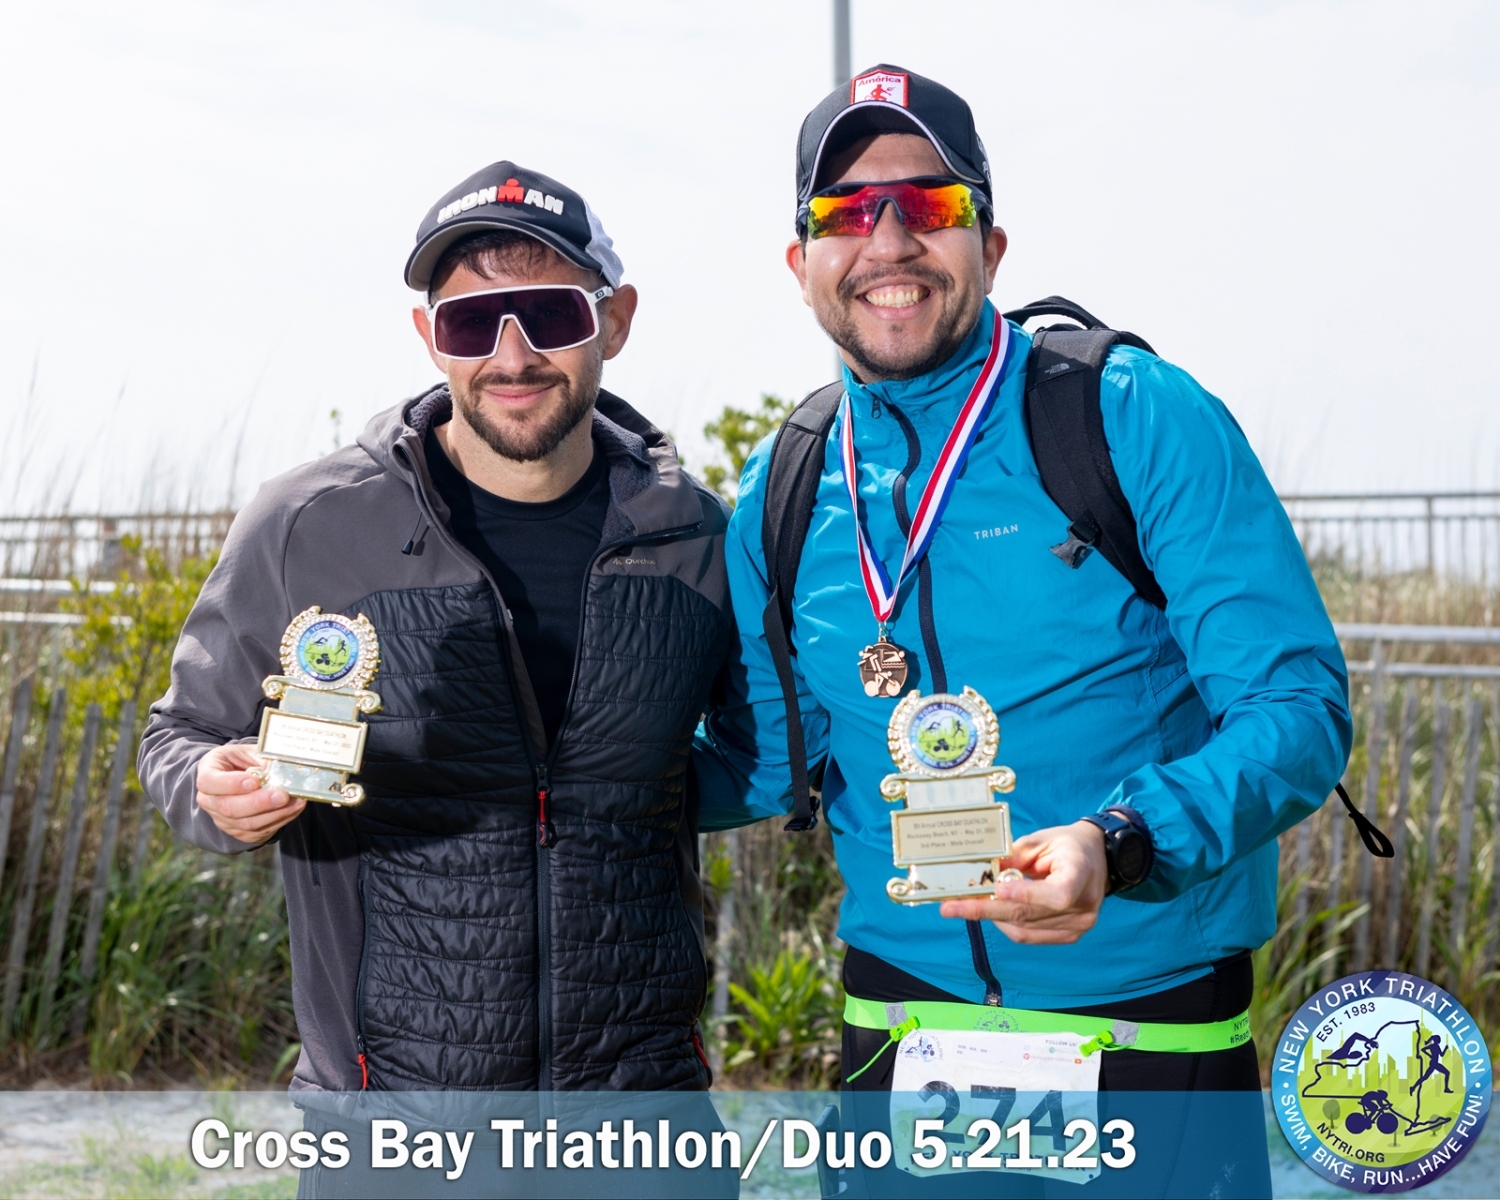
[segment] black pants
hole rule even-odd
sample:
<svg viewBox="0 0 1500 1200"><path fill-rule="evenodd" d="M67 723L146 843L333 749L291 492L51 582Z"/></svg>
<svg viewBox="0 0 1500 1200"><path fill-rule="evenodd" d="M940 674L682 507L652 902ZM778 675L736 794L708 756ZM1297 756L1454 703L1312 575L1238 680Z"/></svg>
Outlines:
<svg viewBox="0 0 1500 1200"><path fill-rule="evenodd" d="M1231 1049L1194 1054L1119 1050L1103 1053L1100 1074L1101 1103L1101 1125L1110 1115L1127 1116L1137 1127L1138 1162L1124 1171L1106 1171L1090 1184L1081 1186L1004 1171L921 1178L896 1170L845 1172L846 1200L868 1197L1064 1197L1081 1200L1102 1196L1147 1197L1188 1196L1253 1197L1270 1196L1270 1174L1257 1058L1252 1042ZM1056 1010L1077 1014L1146 1023L1207 1023L1235 1018L1250 1006L1254 974L1248 952L1217 963L1209 976L1149 996L1103 1005ZM890 1045L888 1031L844 1025L842 1129L888 1128L889 1108L881 1093L890 1092L896 1056L889 1048L851 1084L847 1078ZM929 1001L966 1002L852 946L845 957L843 979L848 994L877 1002Z"/></svg>

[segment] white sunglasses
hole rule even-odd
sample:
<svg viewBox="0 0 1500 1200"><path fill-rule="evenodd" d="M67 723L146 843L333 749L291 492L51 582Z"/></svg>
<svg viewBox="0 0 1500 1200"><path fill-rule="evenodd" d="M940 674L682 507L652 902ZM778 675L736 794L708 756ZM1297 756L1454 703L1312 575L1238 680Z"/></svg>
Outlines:
<svg viewBox="0 0 1500 1200"><path fill-rule="evenodd" d="M506 320L514 321L531 350L538 353L551 353L583 345L600 334L596 303L614 294L614 288L607 286L591 291L577 285L524 285L467 293L441 300L426 309L432 326L434 346L444 357L461 360L491 359L498 349Z"/></svg>

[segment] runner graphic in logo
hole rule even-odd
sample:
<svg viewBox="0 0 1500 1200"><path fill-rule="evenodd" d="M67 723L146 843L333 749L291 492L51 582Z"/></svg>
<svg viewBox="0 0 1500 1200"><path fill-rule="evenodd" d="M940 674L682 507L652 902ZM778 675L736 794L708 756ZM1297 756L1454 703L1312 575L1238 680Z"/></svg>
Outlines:
<svg viewBox="0 0 1500 1200"><path fill-rule="evenodd" d="M1462 1159L1483 1128L1491 1097L1491 1072L1487 1043L1464 1007L1447 992L1425 980L1401 973L1377 971L1345 977L1306 1002L1294 1015L1278 1045L1272 1073L1272 1100L1284 1135L1306 1164L1322 1176L1349 1189L1370 1193L1406 1191L1435 1180Z"/></svg>

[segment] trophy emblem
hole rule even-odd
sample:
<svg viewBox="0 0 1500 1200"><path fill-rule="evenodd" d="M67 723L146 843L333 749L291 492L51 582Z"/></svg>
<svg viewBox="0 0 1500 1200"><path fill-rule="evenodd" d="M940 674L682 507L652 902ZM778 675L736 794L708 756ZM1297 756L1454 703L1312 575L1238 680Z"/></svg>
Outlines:
<svg viewBox="0 0 1500 1200"><path fill-rule="evenodd" d="M379 666L379 646L374 628L363 614L352 620L339 614L326 614L316 605L297 616L288 627L281 642L282 675L268 676L261 685L266 698L280 701L280 707L265 708L256 751L267 761L257 773L263 785L280 787L292 795L336 805L358 803L365 796L362 786L347 779L360 769L368 728L358 715L381 711L380 696L367 688Z"/></svg>
<svg viewBox="0 0 1500 1200"><path fill-rule="evenodd" d="M894 866L907 868L906 877L892 877L885 890L893 901L907 905L991 894L997 880L1022 877L1015 869L1002 870L1001 861L1010 855L1011 837L1008 804L994 796L1013 791L1017 778L1011 768L994 764L1000 741L998 720L989 704L974 689L966 687L961 694L921 695L914 689L896 706L888 726L888 747L898 772L886 776L879 787L885 799L906 804L891 813Z"/></svg>

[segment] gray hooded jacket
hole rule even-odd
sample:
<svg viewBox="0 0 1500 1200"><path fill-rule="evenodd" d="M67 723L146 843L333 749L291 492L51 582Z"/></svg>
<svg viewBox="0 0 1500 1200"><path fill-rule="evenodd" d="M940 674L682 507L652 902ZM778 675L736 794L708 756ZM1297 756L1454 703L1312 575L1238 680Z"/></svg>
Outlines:
<svg viewBox="0 0 1500 1200"><path fill-rule="evenodd" d="M588 575L568 714L555 743L548 747L507 611L490 576L451 536L422 451L425 431L452 413L445 386L376 416L355 444L268 482L235 520L219 560L186 624L173 662L171 691L154 707L140 753L140 779L174 830L192 844L228 854L246 847L218 830L195 802L197 763L210 747L257 735L264 676L280 673L279 644L289 621L310 606L370 618L380 639L382 712L373 716L361 775L368 797L355 808L312 804L280 835L291 938L294 1004L303 1046L292 1089L705 1088L709 1077L695 1029L706 986L689 746L732 636L723 560L725 505L681 470L670 441L621 400L601 392L595 417L596 442L608 456L611 495L601 546Z"/></svg>

